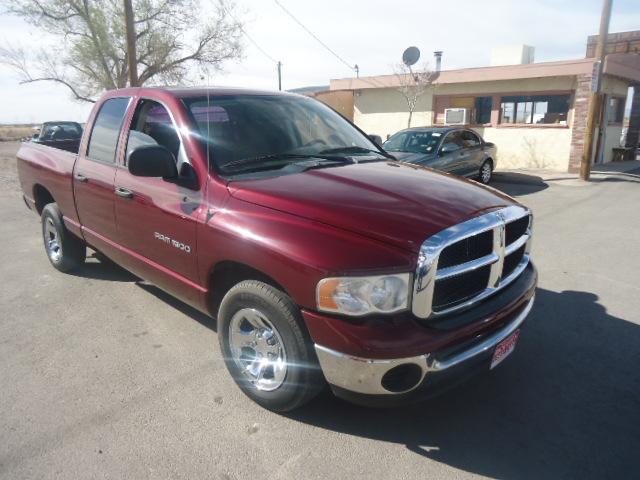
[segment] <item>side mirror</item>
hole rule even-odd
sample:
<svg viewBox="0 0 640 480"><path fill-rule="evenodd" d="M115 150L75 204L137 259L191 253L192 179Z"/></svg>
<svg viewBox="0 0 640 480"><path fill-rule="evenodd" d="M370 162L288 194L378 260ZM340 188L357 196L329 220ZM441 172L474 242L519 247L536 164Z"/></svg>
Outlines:
<svg viewBox="0 0 640 480"><path fill-rule="evenodd" d="M439 151L439 155L443 155L446 154L451 153L459 149L460 148L456 145L452 143L447 143L442 146Z"/></svg>
<svg viewBox="0 0 640 480"><path fill-rule="evenodd" d="M381 136L373 134L369 135L368 134L368 138L378 146L381 146L383 142Z"/></svg>
<svg viewBox="0 0 640 480"><path fill-rule="evenodd" d="M136 148L130 153L127 159L128 170L133 176L151 177L174 178L178 176L176 161L172 153L166 148L160 145L144 145Z"/></svg>

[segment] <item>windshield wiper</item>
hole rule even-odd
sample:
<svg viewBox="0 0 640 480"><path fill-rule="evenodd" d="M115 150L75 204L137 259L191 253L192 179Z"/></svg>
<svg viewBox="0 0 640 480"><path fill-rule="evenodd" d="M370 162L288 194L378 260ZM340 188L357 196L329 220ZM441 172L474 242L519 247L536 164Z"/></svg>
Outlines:
<svg viewBox="0 0 640 480"><path fill-rule="evenodd" d="M395 160L396 158L386 152L377 150L369 149L364 147L356 146L345 146L343 147L339 147L323 150L318 153L321 154L344 153L374 153L385 157L389 159Z"/></svg>
<svg viewBox="0 0 640 480"><path fill-rule="evenodd" d="M334 155L312 154L304 154L283 153L279 154L272 154L253 157L249 157L233 161L221 167L224 171L230 168L232 170L238 170L238 167L244 167L256 165L261 165L267 162L280 161L285 161L285 163L294 163L294 161L299 160L317 159L343 163L354 163L352 159L345 157Z"/></svg>

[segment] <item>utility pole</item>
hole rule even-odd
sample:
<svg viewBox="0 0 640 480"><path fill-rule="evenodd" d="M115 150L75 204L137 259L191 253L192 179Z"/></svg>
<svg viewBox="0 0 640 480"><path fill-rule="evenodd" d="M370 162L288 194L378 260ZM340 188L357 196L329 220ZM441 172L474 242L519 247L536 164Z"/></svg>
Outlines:
<svg viewBox="0 0 640 480"><path fill-rule="evenodd" d="M282 90L282 86L281 69L282 64L279 60L277 63L278 81L278 86L280 92Z"/></svg>
<svg viewBox="0 0 640 480"><path fill-rule="evenodd" d="M126 26L127 54L128 63L129 83L131 87L139 86L139 82L138 78L137 69L136 41L136 37L132 4L131 0L124 0L125 28Z"/></svg>
<svg viewBox="0 0 640 480"><path fill-rule="evenodd" d="M589 181L591 170L591 160L593 153L593 147L597 118L602 102L602 97L600 93L601 87L604 62L606 51L605 47L608 36L609 25L613 0L604 0L602 9L599 33L595 54L596 61L593 74L597 76L592 81L592 89L589 102L583 152L580 169L580 178L585 181Z"/></svg>
<svg viewBox="0 0 640 480"><path fill-rule="evenodd" d="M360 70L358 65L356 64L355 63L354 69L356 73L356 77L359 78L359 70Z"/></svg>

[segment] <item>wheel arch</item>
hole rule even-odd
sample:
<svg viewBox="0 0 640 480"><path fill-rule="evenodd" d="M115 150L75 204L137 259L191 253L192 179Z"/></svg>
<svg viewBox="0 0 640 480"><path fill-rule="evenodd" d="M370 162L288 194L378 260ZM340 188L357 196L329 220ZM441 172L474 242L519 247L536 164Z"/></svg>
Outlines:
<svg viewBox="0 0 640 480"><path fill-rule="evenodd" d="M483 163L488 162L486 161L490 162L492 168L492 172L495 168L495 161L492 156L488 155L483 161Z"/></svg>
<svg viewBox="0 0 640 480"><path fill-rule="evenodd" d="M245 280L255 280L263 282L283 292L291 297L285 288L271 276L247 264L241 262L230 260L219 261L211 270L208 278L209 292L209 308L213 316L216 317L222 300L225 294L235 285Z"/></svg>
<svg viewBox="0 0 640 480"><path fill-rule="evenodd" d="M54 203L55 199L48 189L41 184L38 183L33 186L33 197L37 213L41 215L44 208L47 204Z"/></svg>

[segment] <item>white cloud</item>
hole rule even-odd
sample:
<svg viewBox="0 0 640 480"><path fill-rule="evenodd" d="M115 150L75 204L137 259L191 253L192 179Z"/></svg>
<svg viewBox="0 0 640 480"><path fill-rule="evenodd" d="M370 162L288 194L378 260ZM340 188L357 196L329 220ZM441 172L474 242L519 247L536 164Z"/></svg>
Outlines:
<svg viewBox="0 0 640 480"><path fill-rule="evenodd" d="M598 31L601 0L438 0L417 0L413 1L363 0L347 2L343 0L307 1L280 0L282 4L350 64L359 64L362 76L390 73L391 65L398 62L403 49L410 45L418 46L429 61L434 50L444 50L443 66L446 69L488 65L491 50L494 46L525 43L536 47L536 62L584 57L587 36ZM240 10L246 10L247 30L252 37L272 57L283 62L283 88L292 88L309 85L327 85L330 79L352 76L353 72L323 48L280 9L273 0L237 0ZM90 107L71 101L64 87L40 84L19 87L12 73L0 67L0 122L42 120L56 118L83 120ZM211 84L277 89L276 65L247 40L247 51L243 62L227 64L226 73L212 75L209 80ZM619 0L614 3L611 32L637 29L640 24L640 13L635 0ZM16 38L34 45L39 37L36 32L28 32L20 21L5 16L0 19L1 38Z"/></svg>

